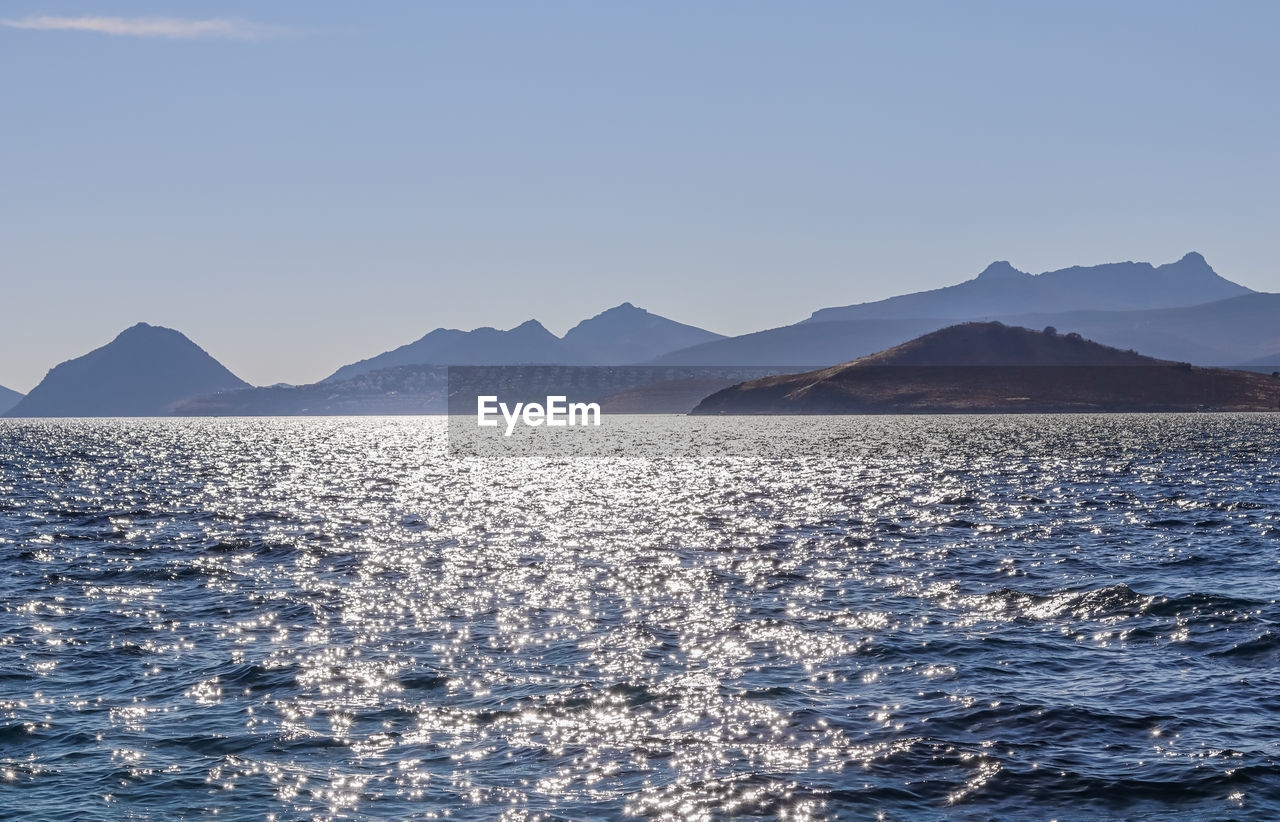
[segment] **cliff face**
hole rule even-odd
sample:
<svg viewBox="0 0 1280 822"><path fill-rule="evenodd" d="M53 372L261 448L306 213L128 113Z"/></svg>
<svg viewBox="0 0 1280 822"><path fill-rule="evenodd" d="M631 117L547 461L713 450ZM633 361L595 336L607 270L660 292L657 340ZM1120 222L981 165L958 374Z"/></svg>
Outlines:
<svg viewBox="0 0 1280 822"><path fill-rule="evenodd" d="M145 416L167 416L178 403L197 396L249 387L181 332L140 323L121 333L110 343L83 356L54 367L37 386L7 413L12 417Z"/></svg>
<svg viewBox="0 0 1280 822"><path fill-rule="evenodd" d="M831 368L746 382L710 395L693 410L695 414L995 413L1024 412L1163 411L1275 411L1280 405L1280 379L1250 372L1199 368L1152 358L1094 343L1077 335L1005 326L999 323L971 323L944 328L882 352Z"/></svg>

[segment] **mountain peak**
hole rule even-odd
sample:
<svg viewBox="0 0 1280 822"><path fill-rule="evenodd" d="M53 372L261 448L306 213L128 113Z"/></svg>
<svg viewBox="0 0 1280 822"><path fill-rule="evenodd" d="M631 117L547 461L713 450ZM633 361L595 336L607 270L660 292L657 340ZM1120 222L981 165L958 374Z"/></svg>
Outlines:
<svg viewBox="0 0 1280 822"><path fill-rule="evenodd" d="M593 316L587 320L582 321L579 325L603 318L621 318L629 316L641 316L651 314L647 310L638 307L628 301L603 311Z"/></svg>
<svg viewBox="0 0 1280 822"><path fill-rule="evenodd" d="M590 363L613 364L645 362L671 351L720 338L720 335L680 323L652 313L629 302L625 302L578 323L565 334L564 341L576 360Z"/></svg>
<svg viewBox="0 0 1280 822"><path fill-rule="evenodd" d="M139 322L126 328L117 335L117 338L127 336L132 336L155 331L172 331L161 326L157 326L144 322Z"/></svg>
<svg viewBox="0 0 1280 822"><path fill-rule="evenodd" d="M1199 252L1191 251L1175 262L1159 266L1154 270L1166 279L1186 283L1211 284L1218 287L1224 286L1236 289L1242 293L1251 293L1251 290L1222 278Z"/></svg>
<svg viewBox="0 0 1280 822"><path fill-rule="evenodd" d="M189 337L178 330L161 325L152 325L148 323L135 323L115 336L114 342L125 343L135 347L142 346L195 346Z"/></svg>
<svg viewBox="0 0 1280 822"><path fill-rule="evenodd" d="M249 387L182 333L173 329L139 323L124 330L109 343L82 356L62 363L50 370L43 381L9 411L10 416L161 416L169 414L176 404L195 396Z"/></svg>
<svg viewBox="0 0 1280 822"><path fill-rule="evenodd" d="M992 262L978 275L977 279L982 280L992 280L1013 279L1030 276L1028 273L1020 271L1012 266L1008 261L1001 260Z"/></svg>

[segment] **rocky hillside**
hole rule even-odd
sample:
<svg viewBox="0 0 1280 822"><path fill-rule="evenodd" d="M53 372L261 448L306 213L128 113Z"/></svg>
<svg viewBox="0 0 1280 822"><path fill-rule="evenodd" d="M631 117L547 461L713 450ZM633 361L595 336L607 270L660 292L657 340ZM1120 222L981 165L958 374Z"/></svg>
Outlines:
<svg viewBox="0 0 1280 822"><path fill-rule="evenodd" d="M1275 411L1280 405L1280 378L1265 374L1199 367L1156 359L1095 343L1075 334L1060 334L1052 329L1037 331L990 322L951 326L858 360L825 369L745 382L710 395L693 410L698 414L984 413L1134 411Z"/></svg>

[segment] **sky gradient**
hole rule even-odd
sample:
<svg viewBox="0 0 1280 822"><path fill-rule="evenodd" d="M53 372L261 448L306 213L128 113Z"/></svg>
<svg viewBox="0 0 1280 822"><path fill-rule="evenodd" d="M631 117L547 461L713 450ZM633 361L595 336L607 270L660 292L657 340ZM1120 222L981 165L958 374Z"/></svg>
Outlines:
<svg viewBox="0 0 1280 822"><path fill-rule="evenodd" d="M55 364L99 346L138 320L178 328L252 384L315 381L343 365L410 341L437 327L509 326L534 316L556 332L626 299L671 318L730 335L795 322L814 310L958 282L1000 258L1030 272L1129 259L1163 263L1200 250L1221 275L1259 290L1280 291L1280 105L1273 37L1280 28L1280 4L1152 2L1002 3L512 2L40 2L5 0L0 18L0 288L4 322L0 384L26 392Z"/></svg>

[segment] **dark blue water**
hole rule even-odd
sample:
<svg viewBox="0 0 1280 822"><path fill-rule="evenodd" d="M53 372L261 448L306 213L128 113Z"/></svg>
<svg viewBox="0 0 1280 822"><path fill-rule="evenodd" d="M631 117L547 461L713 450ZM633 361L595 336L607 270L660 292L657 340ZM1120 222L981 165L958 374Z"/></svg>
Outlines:
<svg viewBox="0 0 1280 822"><path fill-rule="evenodd" d="M1280 469L1280 419L1270 415L1104 416L698 420L660 417L634 422L660 446L646 458L465 460L447 455L441 419L6 422L0 436L0 815L28 819L551 819L775 817L793 819L1280 819ZM735 448L670 458L660 444L707 434Z"/></svg>

